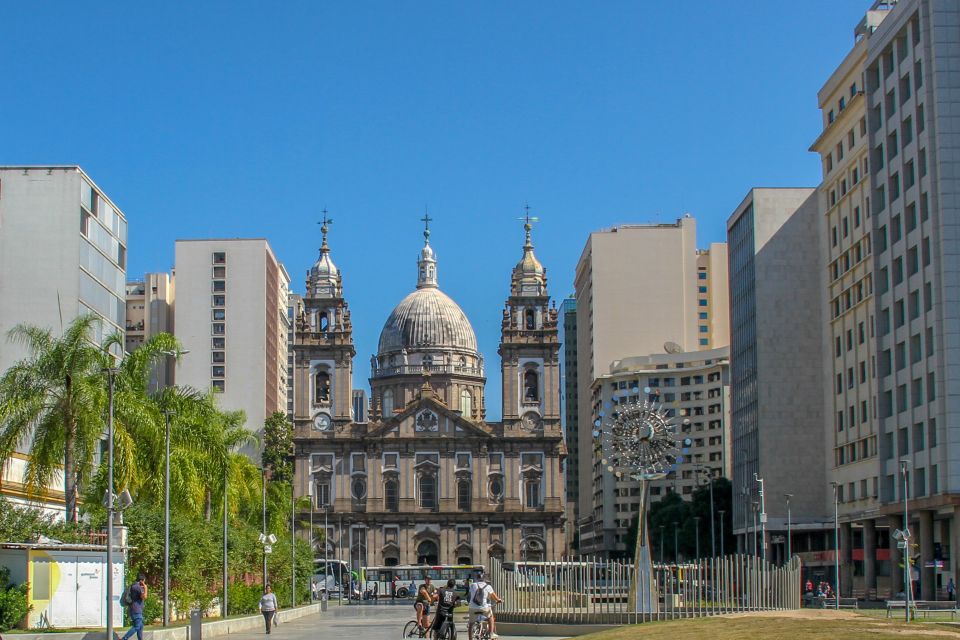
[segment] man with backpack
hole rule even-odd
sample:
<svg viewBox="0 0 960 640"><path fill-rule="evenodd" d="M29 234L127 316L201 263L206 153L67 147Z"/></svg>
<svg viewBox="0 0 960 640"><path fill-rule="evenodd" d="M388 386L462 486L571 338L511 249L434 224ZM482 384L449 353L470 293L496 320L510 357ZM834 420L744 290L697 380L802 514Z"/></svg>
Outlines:
<svg viewBox="0 0 960 640"><path fill-rule="evenodd" d="M128 608L128 612L132 625L123 637L123 640L129 640L136 633L138 640L143 640L143 615L144 605L147 595L147 587L145 583L145 574L139 573L136 580L126 591L122 597L121 603Z"/></svg>
<svg viewBox="0 0 960 640"><path fill-rule="evenodd" d="M488 621L491 639L499 638L496 632L495 619L493 615L492 604L502 603L502 599L494 592L485 575L480 575L476 581L470 585L468 607L469 618L468 627L468 640L473 640L473 624L481 617L485 617Z"/></svg>

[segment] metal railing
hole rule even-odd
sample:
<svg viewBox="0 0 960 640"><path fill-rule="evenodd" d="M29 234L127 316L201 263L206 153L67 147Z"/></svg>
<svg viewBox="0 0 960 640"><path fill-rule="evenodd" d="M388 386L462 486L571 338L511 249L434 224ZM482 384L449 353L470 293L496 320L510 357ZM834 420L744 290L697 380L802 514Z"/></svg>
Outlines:
<svg viewBox="0 0 960 640"><path fill-rule="evenodd" d="M504 602L497 607L497 619L506 622L546 624L628 624L659 620L700 617L750 611L799 609L801 605L801 562L796 556L784 567L776 567L755 556L736 555L674 565L654 564L651 584L641 584L637 590L637 601L650 603L644 612L631 610L629 603L634 581L633 564L588 557L576 560L539 563L504 563L491 558L490 578L492 586Z"/></svg>

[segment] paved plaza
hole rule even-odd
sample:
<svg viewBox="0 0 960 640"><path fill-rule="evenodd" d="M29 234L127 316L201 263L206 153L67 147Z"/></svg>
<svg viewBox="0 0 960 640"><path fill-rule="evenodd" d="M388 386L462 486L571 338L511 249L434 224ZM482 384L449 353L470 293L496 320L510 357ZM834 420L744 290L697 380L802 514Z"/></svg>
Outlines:
<svg viewBox="0 0 960 640"><path fill-rule="evenodd" d="M336 606L332 603L327 612L309 616L284 623L282 610L280 614L281 624L272 631L271 638L278 640L315 640L320 637L342 640L401 640L403 625L413 618L413 609L411 601L400 604L387 603ZM261 626L254 630L230 634L230 640L261 640L265 635ZM466 640L466 614L457 614L458 640ZM519 636L510 636L511 640L534 640ZM560 640L556 638L541 638L535 640Z"/></svg>

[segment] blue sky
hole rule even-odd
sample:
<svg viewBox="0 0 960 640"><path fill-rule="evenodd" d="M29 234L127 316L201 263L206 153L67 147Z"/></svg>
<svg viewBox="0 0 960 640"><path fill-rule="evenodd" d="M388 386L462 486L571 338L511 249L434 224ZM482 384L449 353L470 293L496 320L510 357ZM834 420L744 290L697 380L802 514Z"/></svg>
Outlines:
<svg viewBox="0 0 960 640"><path fill-rule="evenodd" d="M330 240L353 313L357 351L354 385L364 386L380 329L391 309L414 285L424 206L430 209L441 287L464 308L475 328L487 361L489 418L499 417L499 321L511 270L521 253L522 229L516 219L527 201L541 220L534 234L538 255L547 267L551 292L558 300L572 292L573 270L589 231L621 223L669 222L689 211L699 220L699 245L725 240L725 220L751 186L815 186L820 163L806 150L820 131L816 92L853 45L853 28L869 7L869 1L634 2L323 2L5 3L0 24L0 54L5 61L0 114L0 164L80 164L125 212L130 222L129 276L171 269L175 238L267 237L301 292L305 273L318 253L320 211L326 206L335 220Z"/></svg>

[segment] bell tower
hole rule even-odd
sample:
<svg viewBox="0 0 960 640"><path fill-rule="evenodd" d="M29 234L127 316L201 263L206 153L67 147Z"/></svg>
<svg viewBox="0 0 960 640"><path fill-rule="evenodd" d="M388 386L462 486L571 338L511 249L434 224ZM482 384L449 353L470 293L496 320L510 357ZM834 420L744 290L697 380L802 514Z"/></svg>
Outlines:
<svg viewBox="0 0 960 640"><path fill-rule="evenodd" d="M525 239L522 258L512 271L510 293L503 312L501 341L499 349L502 368L502 413L505 433L559 434L561 429L560 416L560 391L559 340L556 307L551 305L547 287L546 271L534 254L531 235L532 224L539 219L531 216L527 206L524 221Z"/></svg>
<svg viewBox="0 0 960 640"><path fill-rule="evenodd" d="M321 223L322 241L319 258L308 272L302 310L295 319L296 331L294 344L295 392L294 419L298 434L318 436L336 432L352 421L352 369L355 350L352 338L352 326L349 308L343 296L341 274L331 258L327 238L329 227L333 222L324 210Z"/></svg>

